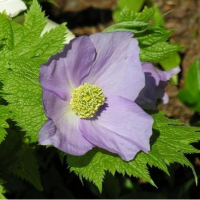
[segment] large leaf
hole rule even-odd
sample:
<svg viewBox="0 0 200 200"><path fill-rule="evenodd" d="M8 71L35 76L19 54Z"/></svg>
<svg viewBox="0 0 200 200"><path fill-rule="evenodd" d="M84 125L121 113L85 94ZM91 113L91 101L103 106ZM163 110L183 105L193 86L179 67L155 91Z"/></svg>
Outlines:
<svg viewBox="0 0 200 200"><path fill-rule="evenodd" d="M84 177L86 179L94 183L98 187L101 192L102 188L102 184L106 170L114 174L117 172L145 179L153 185L155 185L148 172L148 166L154 166L164 171L169 174L167 167L169 164L177 162L183 165L189 166L192 170L197 182L197 177L193 167L189 160L185 157L184 153L199 153L200 151L194 148L191 143L197 142L200 138L200 133L195 133L199 129L190 127L184 125L180 122L176 120L172 120L165 117L163 112L159 113L151 114L154 119L153 132L151 139L151 151L147 154L142 152L138 153L136 157L132 161L126 162L122 160L119 156L98 148L95 148L83 156L77 156L67 155L67 161L69 165L71 170L75 172L80 178Z"/></svg>
<svg viewBox="0 0 200 200"><path fill-rule="evenodd" d="M36 0L34 0L32 5L26 16L24 25L20 25L13 21L3 14L0 15L0 30L3 34L3 41L5 40L3 48L0 55L0 79L3 84L3 90L1 95L8 103L8 107L12 114L12 117L23 130L27 132L27 135L31 137L32 141L37 141L37 135L39 130L46 119L42 106L41 93L41 88L39 84L39 67L48 60L50 56L60 51L63 47L67 30L64 24L57 27L42 36L40 36L46 23L46 19L39 5Z"/></svg>

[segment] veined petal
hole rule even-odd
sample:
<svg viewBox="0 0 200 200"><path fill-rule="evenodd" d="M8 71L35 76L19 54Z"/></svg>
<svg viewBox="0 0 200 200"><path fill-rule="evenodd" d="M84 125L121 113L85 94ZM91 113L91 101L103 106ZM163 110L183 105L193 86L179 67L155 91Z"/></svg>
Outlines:
<svg viewBox="0 0 200 200"><path fill-rule="evenodd" d="M50 60L40 68L40 83L44 89L46 89L55 93L60 97L65 100L69 100L72 89L78 87L81 83L85 76L87 76L91 68L95 55L95 50L90 38L86 36L82 36L75 39L71 40L69 44L65 46L63 50L50 58Z"/></svg>
<svg viewBox="0 0 200 200"><path fill-rule="evenodd" d="M96 50L97 54L92 68L89 74L85 79L84 82L86 82L97 85L102 88L106 96L110 95L114 95L121 96L128 99L132 100L136 99L139 93L144 86L145 82L144 74L142 70L141 65L139 58L139 54L140 50L136 39L132 38L133 34L130 32L115 32L113 33L99 33L91 35L90 38Z"/></svg>
<svg viewBox="0 0 200 200"><path fill-rule="evenodd" d="M86 153L88 151L93 148L93 145L89 142L83 137L78 125L79 117L70 109L69 102L64 101L58 97L58 96L51 92L44 89L43 94L44 107L47 115L51 120L48 121L44 124L39 133L39 140L42 145L50 144L67 153L74 155L82 155Z"/></svg>
<svg viewBox="0 0 200 200"><path fill-rule="evenodd" d="M152 129L153 119L138 106L132 101L125 99L121 97L113 96L109 96L106 103L107 107L100 114L97 119L91 120L87 120L81 119L79 124L84 137L90 142L99 147L120 155L122 159L128 161L134 158L138 151L143 150L141 151L148 152L150 149L150 145L149 140L152 133Z"/></svg>
<svg viewBox="0 0 200 200"><path fill-rule="evenodd" d="M43 145L51 145L52 143L50 139L56 132L56 128L52 120L48 119L43 125L39 132L39 143Z"/></svg>

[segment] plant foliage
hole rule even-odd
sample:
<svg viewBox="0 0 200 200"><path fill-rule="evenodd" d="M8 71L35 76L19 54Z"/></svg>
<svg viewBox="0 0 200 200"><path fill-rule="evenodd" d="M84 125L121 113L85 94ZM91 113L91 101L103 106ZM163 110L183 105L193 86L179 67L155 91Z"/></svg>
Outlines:
<svg viewBox="0 0 200 200"><path fill-rule="evenodd" d="M4 14L0 14L0 36L2 43L1 42L0 65L0 79L3 83L2 94L3 98L10 104L4 108L3 105L0 109L7 109L13 115L9 117L14 119L23 130L27 132L27 136L30 136L33 142L37 141L37 135L39 130L46 119L42 108L41 89L38 79L40 66L48 60L50 56L60 51L64 45L65 36L66 32L66 28L64 24L41 36L41 32L46 24L46 19L37 1L34 1L30 9L25 16L25 21L24 25L17 24ZM0 118L4 119L7 116L6 111ZM1 129L6 128L5 123L1 125ZM2 134L5 135L5 130Z"/></svg>
<svg viewBox="0 0 200 200"><path fill-rule="evenodd" d="M13 174L29 182L39 190L42 190L40 179L38 162L34 151L37 138L38 132L46 119L42 105L41 93L42 91L39 82L39 67L48 60L50 56L60 51L64 45L66 30L65 24L61 25L42 36L41 33L46 23L46 19L38 3L34 0L32 5L26 15L24 24L21 25L13 21L3 13L0 13L0 118L0 170L3 175L8 173ZM147 154L140 152L131 162L125 162L118 156L101 149L95 148L83 156L77 156L67 155L67 162L71 170L75 172L81 179L84 178L96 184L100 191L102 190L102 184L106 170L114 174L117 172L145 179L153 185L155 185L148 172L148 166L154 166L164 171L168 174L168 165L175 162L188 166L193 170L194 175L197 181L196 174L192 165L185 156L186 153L199 153L190 143L197 142L200 138L196 128L185 126L178 121L172 120L165 118L162 113L150 113L154 119L153 134L151 138L151 151ZM118 23L106 29L104 32L120 31L133 31L134 37L138 39L141 50L140 57L142 61L151 61L156 62L170 56L181 47L166 42L172 32L159 25L148 23L155 11L155 7L151 8L146 8L140 13L135 13L127 9L122 10ZM3 187L0 181L0 197L3 197ZM16 126L12 124L14 120L21 130L15 130ZM29 142L24 139L24 135L26 138ZM1 101L3 98L6 102Z"/></svg>
<svg viewBox="0 0 200 200"><path fill-rule="evenodd" d="M143 152L138 153L136 157L132 161L126 162L124 161L118 156L101 149L97 148L92 150L83 156L77 156L67 155L67 162L71 167L71 171L73 171L81 178L83 177L88 180L93 182L98 187L101 192L102 188L102 184L106 170L110 172L114 175L117 172L131 176L144 179L150 183L155 186L155 185L149 174L148 169L148 164L150 167L154 166L164 171L169 175L168 169L168 165L176 162L187 166L191 168L195 177L197 183L197 176L192 164L190 162L185 156L184 154L189 153L199 153L200 151L194 148L191 143L197 142L200 138L200 133L197 133L198 129L183 125L180 121L176 120L172 120L165 117L163 112L152 114L155 122L153 126L153 134L151 138L151 151L147 154Z"/></svg>

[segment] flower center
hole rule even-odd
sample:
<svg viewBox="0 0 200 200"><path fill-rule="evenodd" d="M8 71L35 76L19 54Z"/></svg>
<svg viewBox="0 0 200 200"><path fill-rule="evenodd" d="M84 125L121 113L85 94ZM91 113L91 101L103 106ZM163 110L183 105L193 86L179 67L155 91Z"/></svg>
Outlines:
<svg viewBox="0 0 200 200"><path fill-rule="evenodd" d="M94 115L101 105L103 105L105 101L105 98L103 94L103 90L99 88L99 87L95 85L91 85L87 83L83 83L85 84L79 86L79 87L74 89L71 95L71 98L70 105L73 111L81 118L90 118L94 116Z"/></svg>

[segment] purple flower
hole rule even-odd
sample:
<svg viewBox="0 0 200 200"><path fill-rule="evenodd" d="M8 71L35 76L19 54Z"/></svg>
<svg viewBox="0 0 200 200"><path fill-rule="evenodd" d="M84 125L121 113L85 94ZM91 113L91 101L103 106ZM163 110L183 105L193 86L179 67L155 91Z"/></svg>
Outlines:
<svg viewBox="0 0 200 200"><path fill-rule="evenodd" d="M138 106L134 101L138 96L145 84L145 78L139 58L139 49L137 40L132 38L132 32L117 32L113 33L99 33L91 35L90 37L82 36L72 40L61 52L51 57L49 61L40 68L40 83L43 88L43 104L46 115L48 119L39 132L39 143L43 145L52 145L67 153L74 155L82 155L91 149L96 146L120 155L122 159L129 161L141 150L147 153L150 149L149 139L152 133L152 129L153 119Z"/></svg>
<svg viewBox="0 0 200 200"><path fill-rule="evenodd" d="M145 86L141 91L135 102L144 109L150 109L157 110L156 103L159 98L164 104L168 103L169 98L166 92L165 91L165 87L167 86L167 82L172 76L177 74L180 72L180 68L178 67L176 67L170 70L166 71L159 71L155 70L153 65L151 63L146 62L142 63L142 68L145 75Z"/></svg>

